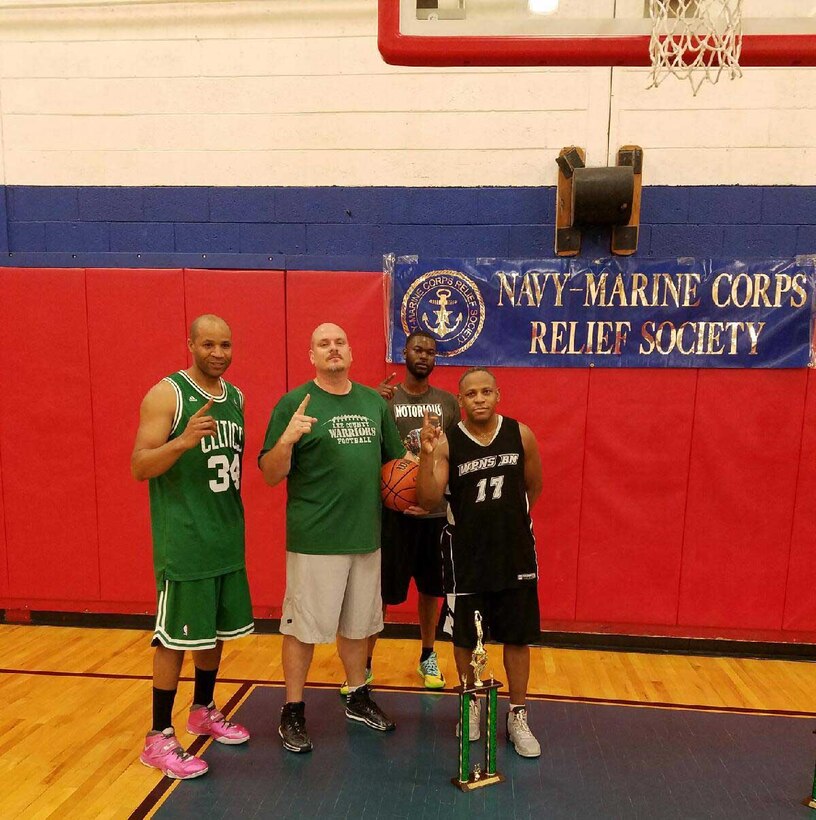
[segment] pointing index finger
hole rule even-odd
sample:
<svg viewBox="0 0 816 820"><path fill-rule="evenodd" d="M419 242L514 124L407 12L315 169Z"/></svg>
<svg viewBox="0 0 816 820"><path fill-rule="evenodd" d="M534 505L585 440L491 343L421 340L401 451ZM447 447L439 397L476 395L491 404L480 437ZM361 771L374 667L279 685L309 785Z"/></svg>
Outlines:
<svg viewBox="0 0 816 820"><path fill-rule="evenodd" d="M306 408L310 400L310 395L308 392L296 410L296 414L303 415Z"/></svg>
<svg viewBox="0 0 816 820"><path fill-rule="evenodd" d="M397 374L398 373L394 372L387 376L384 381L384 384L388 385L395 378Z"/></svg>
<svg viewBox="0 0 816 820"><path fill-rule="evenodd" d="M211 408L213 404L213 398L210 398L205 405L200 408L194 415L194 417L199 417L207 413Z"/></svg>

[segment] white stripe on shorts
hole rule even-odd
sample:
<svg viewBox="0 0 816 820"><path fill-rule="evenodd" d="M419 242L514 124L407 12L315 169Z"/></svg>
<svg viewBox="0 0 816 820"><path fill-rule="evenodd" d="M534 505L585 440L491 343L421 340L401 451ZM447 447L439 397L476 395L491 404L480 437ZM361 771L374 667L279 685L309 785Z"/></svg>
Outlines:
<svg viewBox="0 0 816 820"><path fill-rule="evenodd" d="M232 631L216 631L216 637L220 640L229 640L245 636L254 632L254 622L250 622L248 625Z"/></svg>

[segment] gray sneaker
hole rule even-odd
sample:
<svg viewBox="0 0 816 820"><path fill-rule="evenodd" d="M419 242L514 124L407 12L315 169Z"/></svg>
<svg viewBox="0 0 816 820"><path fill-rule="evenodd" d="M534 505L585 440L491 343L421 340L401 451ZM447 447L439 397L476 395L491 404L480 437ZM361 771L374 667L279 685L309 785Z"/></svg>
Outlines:
<svg viewBox="0 0 816 820"><path fill-rule="evenodd" d="M516 711L509 711L507 718L507 737L514 747L516 752L521 756L530 758L540 756L542 748L530 729L527 720L527 711L525 707Z"/></svg>
<svg viewBox="0 0 816 820"><path fill-rule="evenodd" d="M480 740L481 718L481 701L475 697L471 697L469 708L469 741L474 742ZM456 737L459 738L460 728L459 721L457 721L456 728Z"/></svg>

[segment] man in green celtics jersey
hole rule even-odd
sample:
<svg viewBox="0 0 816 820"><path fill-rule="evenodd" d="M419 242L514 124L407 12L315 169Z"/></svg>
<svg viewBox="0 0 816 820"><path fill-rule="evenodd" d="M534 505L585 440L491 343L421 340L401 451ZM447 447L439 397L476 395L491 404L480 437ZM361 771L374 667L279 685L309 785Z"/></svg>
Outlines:
<svg viewBox="0 0 816 820"><path fill-rule="evenodd" d="M380 731L394 730L395 724L372 700L365 673L368 637L382 630L380 547L380 471L382 463L406 454L386 403L376 391L348 379L352 355L345 332L338 325L327 323L316 328L311 338L310 359L316 369L315 379L284 395L273 410L259 462L266 482L272 486L287 478L287 580L281 620L283 639L282 657L286 690L279 731L285 749L296 753L310 752L313 744L306 730L303 692L315 644L336 642L348 685L345 708L346 717Z"/></svg>
<svg viewBox="0 0 816 820"><path fill-rule="evenodd" d="M184 752L172 727L172 711L185 649L192 650L195 669L195 690L186 730L193 735L210 735L215 741L229 745L245 743L250 737L245 727L229 722L213 703L214 688L224 642L253 632L252 612L245 566L244 515L240 492L244 434L244 399L240 390L222 379L232 360L231 330L223 319L205 314L192 323L188 345L193 361L192 366L164 378L149 391L143 401L131 465L136 480L149 480L154 566L158 595L158 609L153 642L155 649L153 672L153 723L139 760L176 780L202 776L208 769L207 763Z"/></svg>

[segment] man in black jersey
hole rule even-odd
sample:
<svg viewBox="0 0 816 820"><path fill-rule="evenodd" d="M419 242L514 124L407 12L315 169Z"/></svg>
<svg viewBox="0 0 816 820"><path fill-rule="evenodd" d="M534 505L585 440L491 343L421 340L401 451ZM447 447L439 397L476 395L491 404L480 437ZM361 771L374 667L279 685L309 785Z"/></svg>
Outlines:
<svg viewBox="0 0 816 820"><path fill-rule="evenodd" d="M538 640L540 628L537 588L538 573L530 510L542 491L541 463L535 436L527 426L495 412L500 396L494 375L484 368L472 368L460 379L458 400L466 419L448 431L446 439L426 414L421 433L420 464L417 485L418 503L428 510L439 503L448 487L449 521L442 538L444 588L447 596L445 630L452 635L458 675L472 685L473 671L470 662L477 639L473 613L478 610L491 637L504 645L504 663L510 695L510 710L507 717L507 736L520 756L540 756L540 746L527 724L526 696L530 664L530 644ZM473 698L468 729L471 741L480 738L480 702Z"/></svg>

